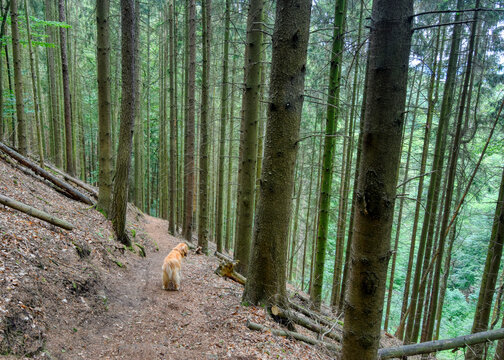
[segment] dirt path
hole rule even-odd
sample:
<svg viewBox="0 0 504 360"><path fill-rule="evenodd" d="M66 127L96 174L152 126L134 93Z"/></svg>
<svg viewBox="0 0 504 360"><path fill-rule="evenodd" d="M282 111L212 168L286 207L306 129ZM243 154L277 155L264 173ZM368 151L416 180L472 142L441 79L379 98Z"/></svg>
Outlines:
<svg viewBox="0 0 504 360"><path fill-rule="evenodd" d="M217 277L213 272L219 262L214 258L190 253L183 263L181 291L165 291L161 289L161 265L165 255L181 240L167 235L167 222L156 218L147 217L146 231L159 246L159 250L138 261L120 277L116 274L109 279L106 292L108 309L103 315L83 320L78 327L69 324L69 329L62 329L49 337L47 344L48 354L54 359L219 359L223 358L240 359L295 359L318 359L327 357L306 345L263 333L253 332L245 327L247 317L265 323L263 309L245 308L240 305L242 289L240 285Z"/></svg>

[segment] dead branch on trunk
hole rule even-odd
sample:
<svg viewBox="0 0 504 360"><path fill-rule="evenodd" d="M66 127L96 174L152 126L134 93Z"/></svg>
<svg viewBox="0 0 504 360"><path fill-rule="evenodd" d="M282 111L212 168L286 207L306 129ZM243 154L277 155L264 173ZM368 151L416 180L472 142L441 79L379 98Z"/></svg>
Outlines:
<svg viewBox="0 0 504 360"><path fill-rule="evenodd" d="M8 155L13 158L21 164L29 168L37 174L50 181L59 187L63 189L70 198L80 201L89 205L94 205L94 202L73 187L62 181L56 177L32 162L17 152L13 150L4 144L0 142L0 149Z"/></svg>
<svg viewBox="0 0 504 360"><path fill-rule="evenodd" d="M449 339L431 341L417 344L413 344L390 348L383 348L378 350L378 359L400 358L404 356L408 356L431 353L444 350L455 349L476 344L498 340L504 338L504 328L481 332Z"/></svg>
<svg viewBox="0 0 504 360"><path fill-rule="evenodd" d="M284 330L279 330L270 328L260 324L254 323L250 321L247 321L247 327L252 330L261 331L267 331L277 336L283 336L294 339L299 340L312 345L323 345L328 349L332 351L337 352L341 350L341 349L338 345L325 342L317 340L301 334L288 331Z"/></svg>
<svg viewBox="0 0 504 360"><path fill-rule="evenodd" d="M54 166L47 163L44 163L45 167L61 176L67 181L72 183L80 187L91 194L93 197L98 198L98 192L89 185L80 180L69 175Z"/></svg>
<svg viewBox="0 0 504 360"><path fill-rule="evenodd" d="M231 279L241 284L241 285L245 285L246 280L243 276L238 273L234 269L238 262L235 262L223 260L219 265L215 271L216 274L222 277L226 277Z"/></svg>
<svg viewBox="0 0 504 360"><path fill-rule="evenodd" d="M71 231L74 227L73 225L65 221L55 217L45 212L10 198L2 195L0 195L0 204L7 206L32 216L50 223L57 226Z"/></svg>
<svg viewBox="0 0 504 360"><path fill-rule="evenodd" d="M323 339L324 336L330 338L339 342L342 340L340 335L332 331L336 324L336 323L327 326L330 328L326 328L314 322L300 316L296 312L292 311L287 311L282 309L277 306L273 306L271 309L272 316L274 316L290 320L292 322L304 327L312 332L317 333L318 339Z"/></svg>

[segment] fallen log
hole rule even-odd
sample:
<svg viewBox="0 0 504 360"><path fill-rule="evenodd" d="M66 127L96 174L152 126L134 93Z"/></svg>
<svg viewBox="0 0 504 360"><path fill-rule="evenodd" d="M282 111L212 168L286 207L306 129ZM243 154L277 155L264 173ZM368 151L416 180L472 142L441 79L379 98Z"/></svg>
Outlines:
<svg viewBox="0 0 504 360"><path fill-rule="evenodd" d="M337 323L341 326L343 325L342 321L335 319L328 319L322 314L317 313L307 309L293 302L289 302L289 306L293 309L302 314L312 319L317 322L326 326L330 328L335 324L333 323Z"/></svg>
<svg viewBox="0 0 504 360"><path fill-rule="evenodd" d="M406 356L425 354L432 353L439 351L453 349L496 340L504 338L504 328L493 330L460 336L455 338L431 341L422 343L407 345L396 347L378 349L378 358L381 359L400 358Z"/></svg>
<svg viewBox="0 0 504 360"><path fill-rule="evenodd" d="M273 306L271 309L272 314L278 317L285 318L313 332L318 334L319 337L324 336L330 338L339 342L342 340L340 335L332 331L333 326L328 325L329 329L325 328L322 326L307 319L303 318L294 312L292 311L286 311L282 309L277 306Z"/></svg>
<svg viewBox="0 0 504 360"><path fill-rule="evenodd" d="M50 181L59 187L63 189L67 193L70 198L80 201L89 205L94 205L95 203L86 196L73 187L62 181L56 177L32 162L17 152L13 150L4 144L0 142L0 149L7 154L23 165L29 168L37 174Z"/></svg>
<svg viewBox="0 0 504 360"><path fill-rule="evenodd" d="M45 212L5 196L0 195L0 204L7 206L22 212L50 223L57 226L71 231L74 227L73 225L65 221L55 217Z"/></svg>
<svg viewBox="0 0 504 360"><path fill-rule="evenodd" d="M341 349L338 345L325 342L317 340L313 338L297 333L284 330L279 330L270 328L260 324L254 323L248 320L247 321L247 327L252 330L261 331L268 331L277 336L283 336L296 339L312 345L323 345L328 349L332 351L337 352L341 350Z"/></svg>
<svg viewBox="0 0 504 360"><path fill-rule="evenodd" d="M234 268L238 262L235 262L223 260L219 265L215 271L216 274L222 277L226 277L231 279L241 284L241 285L245 285L246 279L241 275L234 270Z"/></svg>
<svg viewBox="0 0 504 360"><path fill-rule="evenodd" d="M58 174L63 177L66 181L70 182L80 187L90 193L93 197L98 198L98 192L89 185L82 181L65 173L59 169L47 163L43 164L50 170Z"/></svg>
<svg viewBox="0 0 504 360"><path fill-rule="evenodd" d="M229 256L226 254L221 253L217 251L215 251L214 254L214 256L218 257L219 259L224 260L229 262L233 262L233 258Z"/></svg>

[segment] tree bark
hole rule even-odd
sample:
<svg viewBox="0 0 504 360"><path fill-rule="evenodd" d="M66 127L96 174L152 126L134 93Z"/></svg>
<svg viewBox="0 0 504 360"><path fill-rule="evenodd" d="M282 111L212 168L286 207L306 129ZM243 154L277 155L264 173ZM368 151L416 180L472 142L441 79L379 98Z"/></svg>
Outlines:
<svg viewBox="0 0 504 360"><path fill-rule="evenodd" d="M225 0L225 22L223 52L221 102L220 124L219 147L218 173L217 186L217 191L216 222L215 239L217 247L217 251L222 252L225 242L223 234L224 202L224 175L225 153L225 140L228 115L228 98L229 94L228 89L229 48L230 28L230 0Z"/></svg>
<svg viewBox="0 0 504 360"><path fill-rule="evenodd" d="M228 181L227 188L226 221L225 248L227 251L230 250L232 243L232 208L233 188L231 184L233 177L233 143L234 110L234 96L235 92L232 87L231 92L229 115L230 122L229 127L228 160L228 175L227 177ZM231 76L231 82L233 85L236 71L236 58L237 57L233 56L233 60Z"/></svg>
<svg viewBox="0 0 504 360"><path fill-rule="evenodd" d="M146 91L146 102L147 100L146 109L146 136L144 145L146 150L146 154L145 177L146 178L145 185L146 189L144 210L147 214L151 215L151 193L152 189L151 170L151 163L150 159L151 153L150 145L151 137L150 110L151 112L150 86L151 80L150 57L150 45L147 48L147 57L146 62L147 66L146 75L146 80L147 84ZM147 43L150 44L151 29L150 25L151 11L149 6L148 10L146 28L147 26Z"/></svg>
<svg viewBox="0 0 504 360"><path fill-rule="evenodd" d="M117 240L126 245L131 247L131 241L128 236L125 229L126 225L127 195L129 175L131 164L132 140L134 128L135 112L135 74L136 70L135 47L135 5L134 0L121 0L121 39L122 77L121 119L116 171L114 185L114 192L111 210L113 227L117 237Z"/></svg>
<svg viewBox="0 0 504 360"><path fill-rule="evenodd" d="M35 67L34 50L33 52L31 29L29 16L29 12L27 0L24 0L25 13L27 30L28 43L30 63L31 76L34 107L35 119L35 124L37 136L37 141L39 156L39 163L42 168L44 164L44 159L43 136L42 132L43 130L43 126L41 118L41 114L39 106L40 102L39 98L39 94L37 90L37 78L38 80L37 72Z"/></svg>
<svg viewBox="0 0 504 360"><path fill-rule="evenodd" d="M276 303L280 305L286 303L286 278L287 238L291 208L295 164L303 98L311 6L311 0L279 0L277 4L273 46L269 104L264 157L259 200L257 208L253 242L246 284L243 299L251 304Z"/></svg>
<svg viewBox="0 0 504 360"><path fill-rule="evenodd" d="M134 176L133 199L134 203L139 209L143 209L144 195L144 152L143 145L144 131L142 114L141 91L141 70L140 51L140 35L141 29L140 24L141 20L140 5L139 0L135 0L135 15L136 19L135 30L135 37L137 40L135 44L135 56L139 65L135 75L135 103L135 116L134 139Z"/></svg>
<svg viewBox="0 0 504 360"><path fill-rule="evenodd" d="M458 52L460 44L460 25L454 25L452 39L442 103L438 126L432 171L427 198L426 208L417 256L417 260L411 294L410 305L411 309L406 328L404 343L417 342L420 325L421 305L423 301L425 290L425 285L420 287L420 279L423 272L427 267L431 256L424 256L431 251L434 226L437 211L444 158L447 131L453 100L457 66ZM459 20L458 13L455 18L455 22ZM458 5L462 5L459 0Z"/></svg>
<svg viewBox="0 0 504 360"><path fill-rule="evenodd" d="M176 206L177 188L176 179L178 154L177 153L177 110L175 100L175 47L174 26L175 28L174 7L174 0L170 0L169 5L168 17L169 35L169 80L170 102L170 165L169 184L170 194L169 217L168 231L172 235L176 235Z"/></svg>
<svg viewBox="0 0 504 360"><path fill-rule="evenodd" d="M400 201L395 237L389 283L387 296L385 317L384 324L384 330L387 332L394 282L396 261L401 228L404 203L404 197L401 197ZM410 133L409 145L408 146L407 157L404 174L404 179L401 191L401 195L406 193L406 184L408 179L410 159L411 157L413 139L416 121L417 112L414 110ZM420 79L418 85L418 89L416 93L415 105L415 109L418 107L421 90L424 67L423 65L420 71ZM413 79L408 102L408 109L410 108L415 84L416 72L414 73ZM404 146L404 139L403 144ZM402 147L401 152L402 154Z"/></svg>
<svg viewBox="0 0 504 360"><path fill-rule="evenodd" d="M23 99L23 85L21 63L22 62L21 55L21 50L19 40L18 11L17 0L11 0L11 22L12 50L14 73L15 92L16 102L17 128L17 132L18 148L21 155L27 156L28 150L28 146L27 131L25 115Z"/></svg>
<svg viewBox="0 0 504 360"><path fill-rule="evenodd" d="M315 309L320 309L324 272L325 258L326 254L331 196L332 180L337 125L340 115L340 101L339 97L340 93L340 89L341 69L343 61L343 40L345 26L346 6L346 0L338 0L335 5L335 15L333 35L333 41L329 74L329 91L327 103L326 127L324 141L324 148L322 164L322 172L318 221L318 227L315 261L312 278L312 285L310 289L310 297ZM335 272L335 277L338 276Z"/></svg>
<svg viewBox="0 0 504 360"><path fill-rule="evenodd" d="M433 283L431 295L431 300L426 332L427 336L424 340L431 340L436 316L436 312L438 303L440 278L442 270L442 262L446 240L448 233L448 225L451 213L453 193L455 186L455 182L456 172L462 137L462 132L464 116L464 112L472 69L472 63L478 18L478 12L475 10L473 20L468 48L467 66L466 66L464 83L461 92L461 98L458 112L455 132L451 154L447 178L447 186L446 190L443 217L441 223L440 235L438 249L439 254L433 276ZM487 316L484 328L477 327L481 330L486 330L488 326L488 316ZM479 7L480 1L476 0L476 8ZM474 358L469 357L465 359L477 359L478 355ZM492 289L496 286L494 282ZM478 331L473 328L473 332ZM481 352L482 352L482 348L478 348Z"/></svg>
<svg viewBox="0 0 504 360"><path fill-rule="evenodd" d="M413 11L413 0L396 1L382 0L373 2L371 33L369 45L369 68L368 66L365 112L362 137L362 153L360 161L355 214L355 230L352 241L351 264L345 301L345 315L342 360L356 359L362 360L376 359L379 343L388 262L390 255L390 235L393 219L393 212L395 199L406 94L409 55L411 43L411 15Z"/></svg>
<svg viewBox="0 0 504 360"><path fill-rule="evenodd" d="M70 175L75 176L75 171L73 163L73 159L72 124L72 118L71 99L69 79L68 57L67 52L67 29L62 27L60 30L60 41L61 63L62 68L63 90L64 109L65 129L65 141L66 163L66 170ZM66 23L65 6L64 0L58 0L59 22Z"/></svg>
<svg viewBox="0 0 504 360"><path fill-rule="evenodd" d="M98 134L99 152L98 156L99 160L99 193L97 207L103 211L107 215L109 215L112 192L112 178L113 174L112 155L111 122L111 98L110 75L110 47L109 22L110 0L97 0L97 68L99 127Z"/></svg>
<svg viewBox="0 0 504 360"><path fill-rule="evenodd" d="M240 261L238 265L238 272L246 274L248 270L250 255L254 217L254 211L257 146L257 127L259 115L259 102L261 87L261 67L263 43L263 35L262 31L264 0L250 0L247 21L247 37L245 51L245 59L244 90L242 98L241 127L237 194L235 239L234 258Z"/></svg>
<svg viewBox="0 0 504 360"><path fill-rule="evenodd" d="M192 241L193 218L193 207L195 166L194 162L195 136L195 82L196 60L196 50L195 5L195 0L189 0L189 30L188 37L189 57L188 76L187 80L188 84L188 90L186 95L187 109L187 115L185 125L185 133L184 152L185 156L184 163L184 185L185 189L184 204L184 213L183 228L184 238L189 241Z"/></svg>
<svg viewBox="0 0 504 360"><path fill-rule="evenodd" d="M401 320L402 320L408 307L408 303L410 291L411 277L413 265L418 225L421 206L421 202L425 177L424 175L426 166L430 140L430 134L435 105L437 102L438 87L434 85L439 83L441 71L440 70L441 61L437 60L439 51L440 31L438 30L435 49L433 53L433 59L431 68L435 70L431 74L427 98L428 104L427 116L424 133L423 147L420 168L420 177L418 185L417 195L411 240L409 256L404 287L401 311ZM404 337L404 325L399 327L394 335L402 340ZM443 51L444 46L441 46L441 54ZM400 322L404 324L404 320Z"/></svg>
<svg viewBox="0 0 504 360"><path fill-rule="evenodd" d="M208 192L208 179L209 137L208 138L209 116L209 89L210 67L210 37L211 15L211 0L202 0L202 24L203 30L202 32L203 52L202 86L201 99L200 135L199 180L199 200L198 227L198 245L202 247L202 252L208 256L209 225Z"/></svg>
<svg viewBox="0 0 504 360"><path fill-rule="evenodd" d="M473 326L471 332L474 333L487 330L493 297L502 255L502 251L504 240L504 171L502 172L501 182L499 196L497 202L491 236L490 238L484 271L474 318ZM482 359L484 349L483 345L479 344L466 353L466 360Z"/></svg>

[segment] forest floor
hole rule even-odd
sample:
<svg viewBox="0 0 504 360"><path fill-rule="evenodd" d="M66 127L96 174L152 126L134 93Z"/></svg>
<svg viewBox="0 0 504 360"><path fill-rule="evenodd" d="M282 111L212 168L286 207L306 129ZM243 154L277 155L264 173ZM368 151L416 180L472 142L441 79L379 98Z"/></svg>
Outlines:
<svg viewBox="0 0 504 360"><path fill-rule="evenodd" d="M133 206L129 206L127 228L136 244L128 250L114 240L110 222L99 212L85 204L67 198L39 178L13 167L7 159L0 157L0 193L50 213L75 225L73 231L67 231L0 204L0 357L8 359L23 358L48 359L325 359L335 358L326 349L262 332L249 330L246 325L247 320L279 328L266 314L263 308L241 306L242 286L230 280L221 278L214 273L219 261L213 256L196 255L193 251L184 259L182 270L183 277L180 291L164 291L161 284L161 266L165 256L181 239L168 235L167 221L145 215ZM139 256L140 247L145 249L146 257Z"/></svg>
<svg viewBox="0 0 504 360"><path fill-rule="evenodd" d="M242 359L278 359L282 358L315 359L330 358L324 350L264 333L253 332L246 327L247 318L260 323L268 322L263 309L240 306L242 286L216 276L214 271L218 264L217 259L191 253L183 262L183 279L180 291L166 291L161 289L161 266L165 255L182 240L168 235L167 221L145 216L145 232L159 247L159 251L152 252L144 259L139 259L126 270L121 277L107 278L107 310L99 315L86 319L73 331L70 323L66 329L54 332L48 337L47 350L53 358L84 359L219 359L223 358Z"/></svg>
<svg viewBox="0 0 504 360"><path fill-rule="evenodd" d="M145 215L133 206L128 205L127 228L134 245L128 249L115 241L110 222L99 212L85 204L69 199L47 182L0 155L0 193L76 225L72 231L67 231L0 204L0 357L7 359L29 358L42 359L308 359L334 359L337 355L320 346L313 346L297 341L273 335L269 331L261 332L249 330L246 325L248 320L274 328L281 328L259 307L246 307L241 304L243 286L230 280L219 277L214 272L220 262L216 257L200 255L191 250L182 265L182 283L180 291L162 291L161 268L164 258L182 239L168 235L167 221ZM401 344L398 340L383 335L382 346L396 346ZM297 326L297 331L309 336L316 337L305 329ZM140 249L144 249L146 256L142 258ZM333 331L342 332L338 324Z"/></svg>

